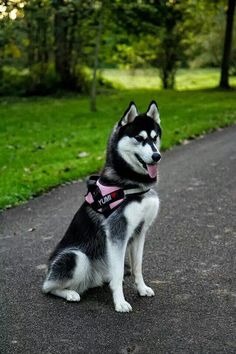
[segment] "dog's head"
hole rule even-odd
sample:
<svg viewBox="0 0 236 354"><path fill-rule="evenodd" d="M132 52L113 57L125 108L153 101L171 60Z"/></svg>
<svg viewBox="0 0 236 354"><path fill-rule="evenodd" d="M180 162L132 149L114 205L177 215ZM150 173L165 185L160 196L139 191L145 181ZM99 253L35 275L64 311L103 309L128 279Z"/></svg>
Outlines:
<svg viewBox="0 0 236 354"><path fill-rule="evenodd" d="M160 124L160 117L157 105L155 101L152 101L149 106L146 113L139 114L135 105L132 101L115 128L114 133L116 137L116 153L119 157L118 160L123 160L123 170L125 164L127 168L127 174L135 175L139 176L139 180L145 182L155 182L157 175L158 162L160 161L161 157L159 150L160 146L161 131Z"/></svg>

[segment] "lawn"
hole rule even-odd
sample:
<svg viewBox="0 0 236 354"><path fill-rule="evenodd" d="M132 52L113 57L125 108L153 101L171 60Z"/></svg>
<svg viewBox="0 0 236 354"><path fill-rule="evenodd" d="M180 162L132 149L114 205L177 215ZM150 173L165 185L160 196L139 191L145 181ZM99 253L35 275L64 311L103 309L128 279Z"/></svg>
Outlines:
<svg viewBox="0 0 236 354"><path fill-rule="evenodd" d="M143 69L125 70L107 69L102 71L103 76L107 79L113 82L113 83L116 88L136 89L161 89L161 81L159 77L158 69L149 69L141 70ZM213 68L207 68L205 69L195 69L189 70L181 69L177 72L176 81L176 87L177 91L216 88L219 82L220 74L219 69ZM230 78L230 84L236 88L236 76Z"/></svg>
<svg viewBox="0 0 236 354"><path fill-rule="evenodd" d="M109 132L114 124L121 116L130 100L134 100L141 112L146 110L148 104L153 98L158 102L161 114L163 133L163 143L162 148L166 149L190 137L194 137L218 127L222 127L232 124L236 121L236 91L225 92L214 90L163 91L152 89L135 88L135 89L118 90L98 96L98 112L92 114L89 110L89 101L87 97L50 98L20 99L2 98L0 104L0 208L15 205L50 188L66 181L82 178L100 169L104 160L106 143ZM208 73L209 81L212 79Z"/></svg>

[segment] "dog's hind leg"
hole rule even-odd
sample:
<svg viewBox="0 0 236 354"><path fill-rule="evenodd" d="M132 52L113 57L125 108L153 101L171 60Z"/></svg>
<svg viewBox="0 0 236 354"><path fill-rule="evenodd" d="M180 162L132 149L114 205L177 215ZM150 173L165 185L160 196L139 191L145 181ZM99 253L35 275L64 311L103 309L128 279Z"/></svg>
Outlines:
<svg viewBox="0 0 236 354"><path fill-rule="evenodd" d="M89 261L86 255L79 251L75 250L71 251L64 251L55 258L50 265L48 274L42 289L44 293L50 293L57 296L61 297L69 301L80 301L80 294L88 288L89 271L90 265Z"/></svg>
<svg viewBox="0 0 236 354"><path fill-rule="evenodd" d="M135 284L137 288L137 290L140 296L153 296L155 295L153 290L145 284L142 273L142 269L143 251L145 239L145 234L144 229L141 233L135 236L131 245L130 246L131 265L132 269L132 273L134 276L135 280Z"/></svg>
<svg viewBox="0 0 236 354"><path fill-rule="evenodd" d="M61 297L67 300L68 301L76 301L76 302L80 301L80 295L76 291L67 289L59 290L61 289L54 289L56 290L52 290L51 293L52 294L56 296Z"/></svg>
<svg viewBox="0 0 236 354"><path fill-rule="evenodd" d="M67 282L62 283L64 282L49 280L45 280L44 284L42 289L44 293L51 293L51 294L65 299L68 301L80 301L80 297L79 293L74 290L68 289L67 290L66 285L70 285L65 283Z"/></svg>

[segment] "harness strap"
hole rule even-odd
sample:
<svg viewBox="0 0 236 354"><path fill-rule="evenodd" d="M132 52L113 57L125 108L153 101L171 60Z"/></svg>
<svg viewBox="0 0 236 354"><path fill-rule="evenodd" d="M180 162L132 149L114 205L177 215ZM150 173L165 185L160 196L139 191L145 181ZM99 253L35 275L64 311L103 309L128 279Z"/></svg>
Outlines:
<svg viewBox="0 0 236 354"><path fill-rule="evenodd" d="M125 189L123 190L125 195L141 194L143 194L149 191L151 189L136 188L132 188L134 189Z"/></svg>
<svg viewBox="0 0 236 354"><path fill-rule="evenodd" d="M132 195L140 195L145 193L149 191L149 189L137 188L127 189L123 189L117 186L106 186L101 184L99 180L99 176L91 176L87 182L88 192L85 196L85 200L96 212L104 214L105 217L107 217L127 198Z"/></svg>

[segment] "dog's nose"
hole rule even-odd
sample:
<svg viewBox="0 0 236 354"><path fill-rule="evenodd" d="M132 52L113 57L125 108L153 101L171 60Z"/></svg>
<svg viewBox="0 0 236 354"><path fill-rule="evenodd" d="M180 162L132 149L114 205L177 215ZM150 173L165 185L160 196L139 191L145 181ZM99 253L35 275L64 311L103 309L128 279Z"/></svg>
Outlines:
<svg viewBox="0 0 236 354"><path fill-rule="evenodd" d="M161 159L161 155L159 153L155 152L154 152L152 156L153 161L157 162Z"/></svg>

